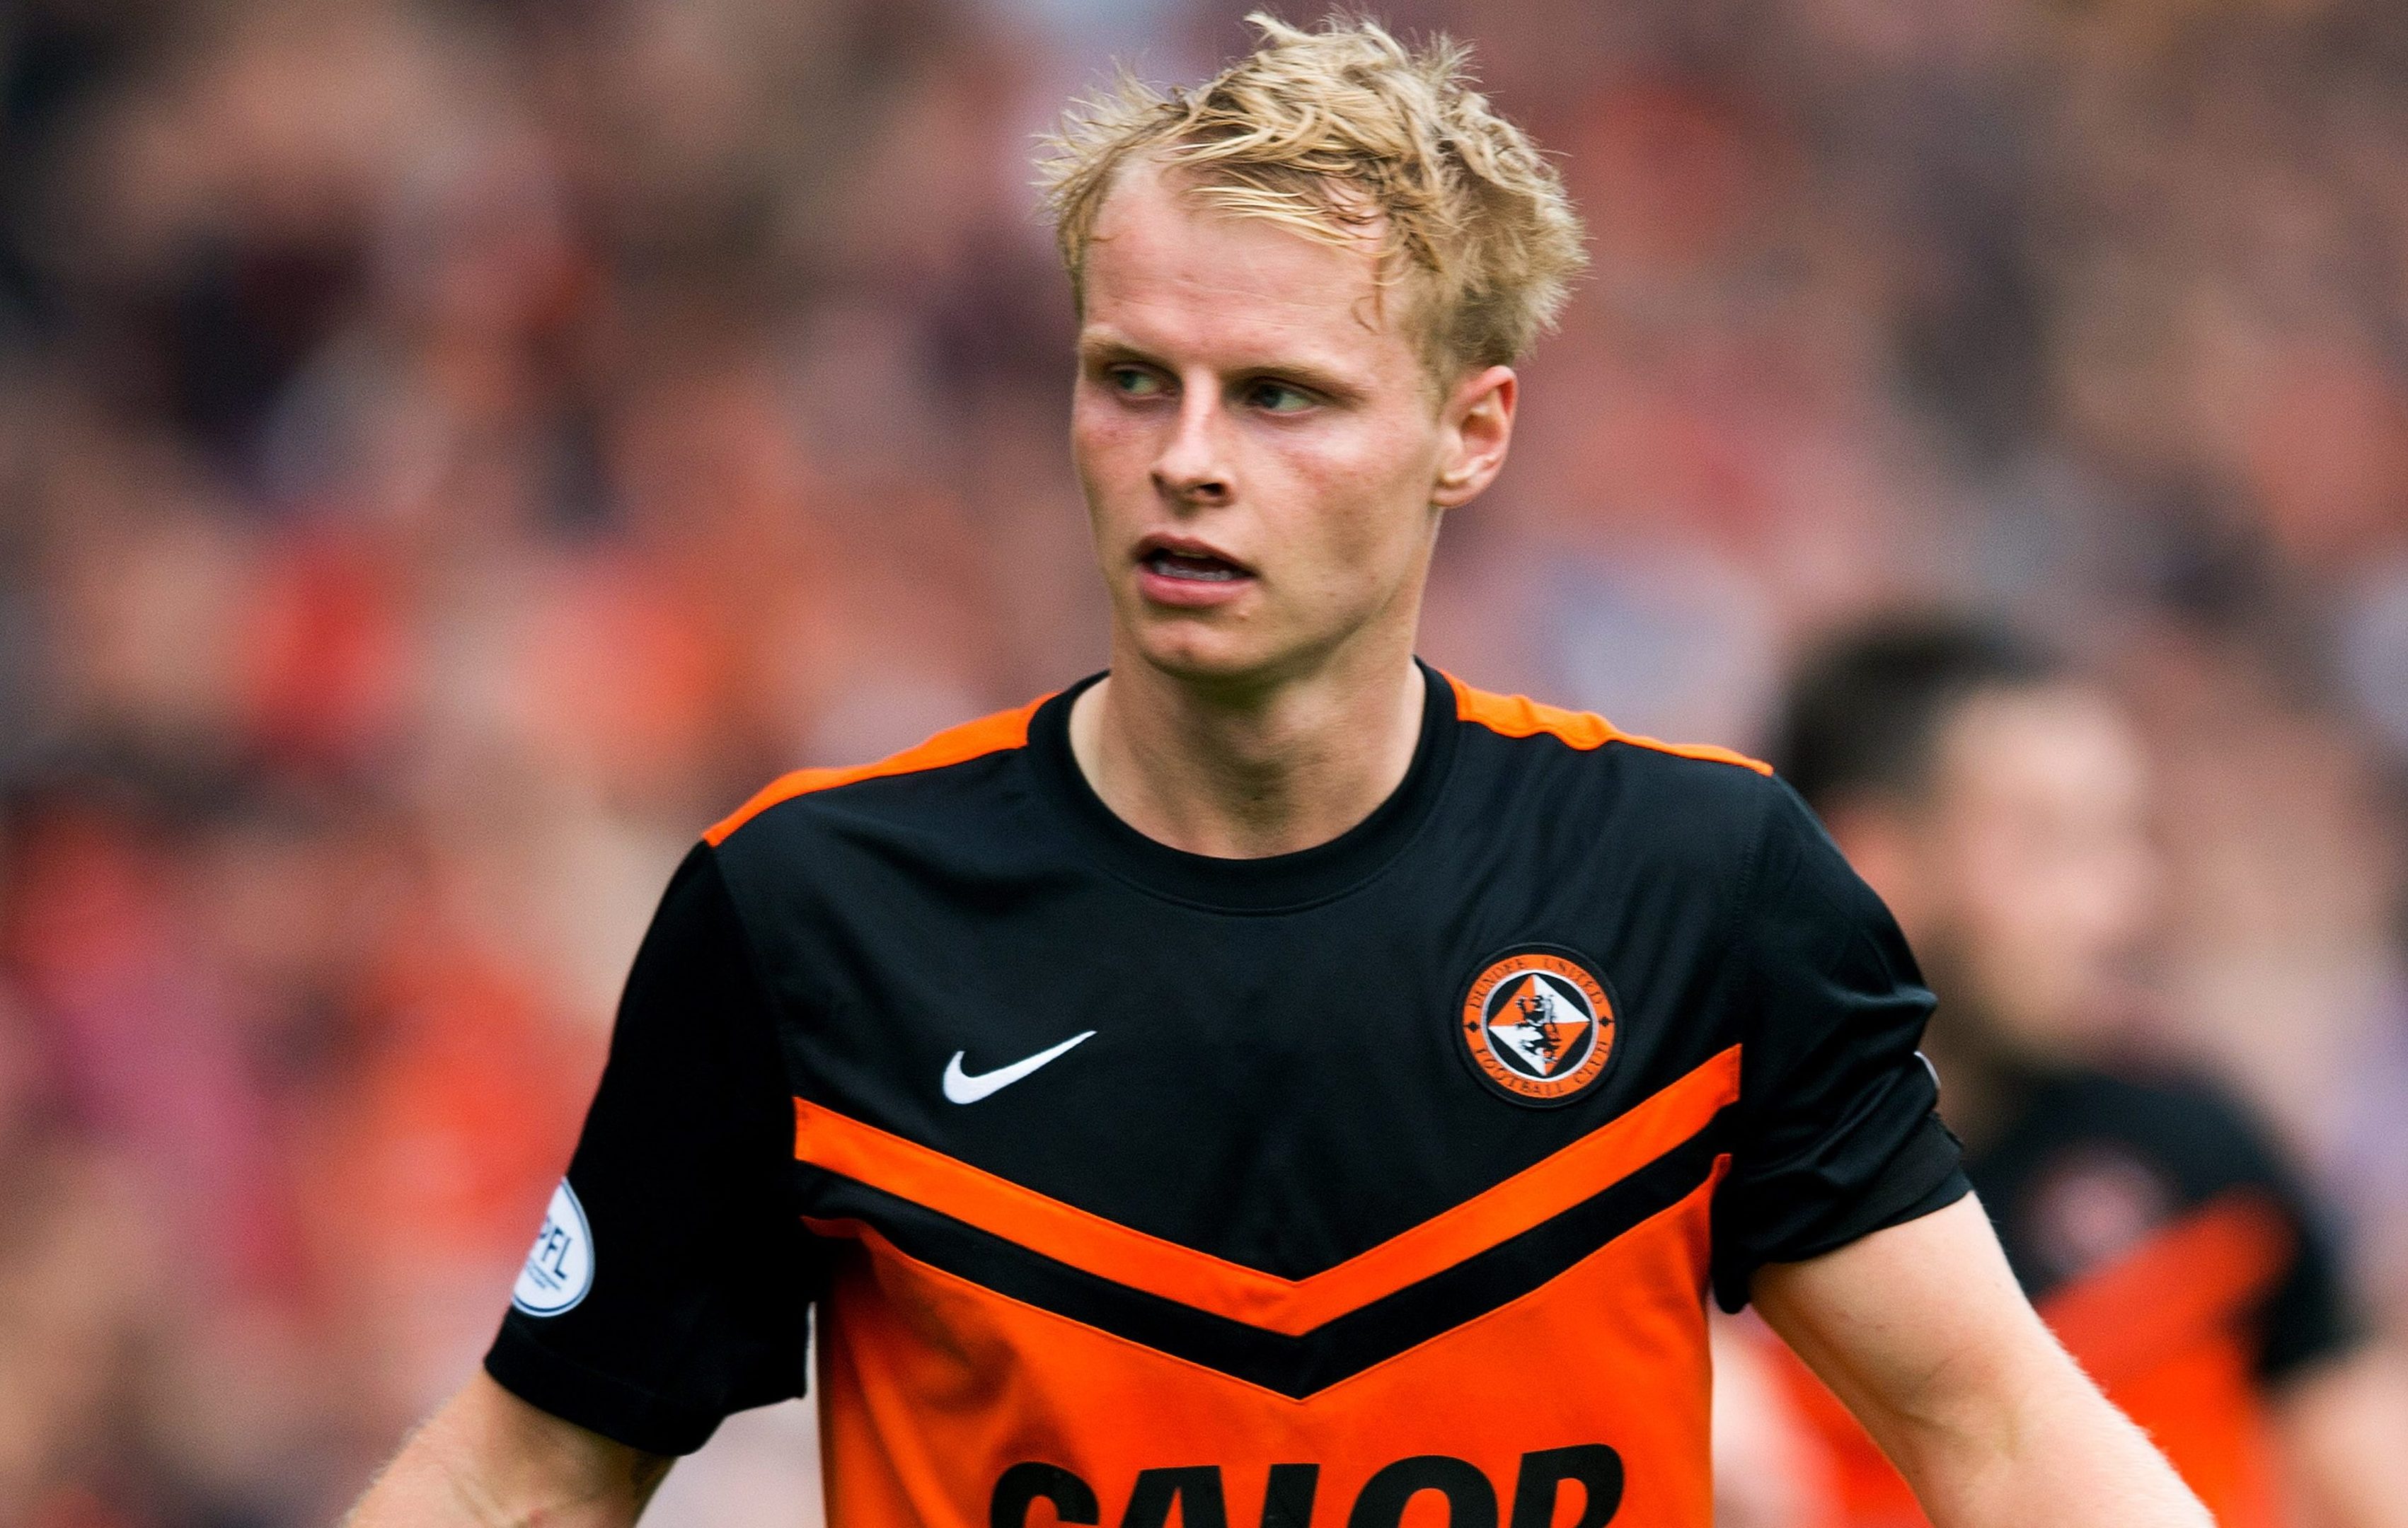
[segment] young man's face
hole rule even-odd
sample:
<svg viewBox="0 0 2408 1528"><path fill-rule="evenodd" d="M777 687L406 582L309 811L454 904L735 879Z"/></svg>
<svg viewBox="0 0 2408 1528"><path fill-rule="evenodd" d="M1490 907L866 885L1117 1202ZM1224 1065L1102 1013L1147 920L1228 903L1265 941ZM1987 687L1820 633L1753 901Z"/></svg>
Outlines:
<svg viewBox="0 0 2408 1528"><path fill-rule="evenodd" d="M1231 217L1188 198L1150 165L1131 167L1103 207L1087 257L1071 439L1115 620L1116 647L1182 678L1246 682L1302 674L1382 635L1409 646L1440 509L1475 496L1500 466L1512 422L1514 379L1507 367L1477 368L1440 392L1415 342L1406 288L1380 286L1373 235L1349 247L1322 243L1262 220Z"/></svg>
<svg viewBox="0 0 2408 1528"><path fill-rule="evenodd" d="M2161 867L2151 827L2148 764L2137 731L2110 696L2083 685L2068 684L1974 696L1942 728L1931 793L1912 828L1914 890L1909 934L1927 942L1944 1025L1952 1001L1993 1029L1992 1040L2034 1059L2079 1056L2108 1037L2131 1007L2136 961L2154 920Z"/></svg>

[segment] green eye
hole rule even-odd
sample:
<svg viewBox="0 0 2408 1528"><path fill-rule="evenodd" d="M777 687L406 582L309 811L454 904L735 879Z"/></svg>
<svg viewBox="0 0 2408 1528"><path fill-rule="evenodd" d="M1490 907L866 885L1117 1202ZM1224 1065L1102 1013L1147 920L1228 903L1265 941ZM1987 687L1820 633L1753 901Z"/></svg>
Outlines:
<svg viewBox="0 0 2408 1528"><path fill-rule="evenodd" d="M1277 414L1294 413L1311 406L1313 401L1310 395L1296 388L1284 384L1266 381L1254 384L1249 391L1249 401L1254 407L1266 412Z"/></svg>
<svg viewBox="0 0 2408 1528"><path fill-rule="evenodd" d="M1107 378L1109 385L1117 393L1125 397L1143 397L1154 395L1163 390L1160 379L1145 369L1130 366L1118 366L1111 369Z"/></svg>

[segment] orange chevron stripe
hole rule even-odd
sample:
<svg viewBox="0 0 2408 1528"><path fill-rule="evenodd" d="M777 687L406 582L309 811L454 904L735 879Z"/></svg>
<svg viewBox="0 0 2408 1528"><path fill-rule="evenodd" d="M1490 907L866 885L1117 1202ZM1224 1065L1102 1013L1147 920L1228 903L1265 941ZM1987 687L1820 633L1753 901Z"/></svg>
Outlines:
<svg viewBox="0 0 2408 1528"><path fill-rule="evenodd" d="M1740 1048L1734 1045L1607 1125L1482 1193L1343 1263L1300 1280L1288 1279L1190 1249L1093 1214L797 1097L796 1158L896 1195L1100 1278L1282 1335L1297 1335L1460 1263L1588 1200L1696 1135L1740 1094Z"/></svg>
<svg viewBox="0 0 2408 1528"><path fill-rule="evenodd" d="M1521 695L1502 695L1475 689L1451 675L1444 675L1456 695L1458 716L1505 736L1520 738L1545 733L1581 750L1594 750L1612 741L1686 758L1730 764L1768 776L1774 772L1768 763L1713 745L1670 743L1620 731L1602 716L1546 705Z"/></svg>
<svg viewBox="0 0 2408 1528"><path fill-rule="evenodd" d="M1031 719L1051 693L1015 709L983 717L940 732L908 750L881 761L858 766L800 769L781 777L704 834L704 839L714 848L758 813L796 796L868 779L940 768L985 755L1025 746Z"/></svg>

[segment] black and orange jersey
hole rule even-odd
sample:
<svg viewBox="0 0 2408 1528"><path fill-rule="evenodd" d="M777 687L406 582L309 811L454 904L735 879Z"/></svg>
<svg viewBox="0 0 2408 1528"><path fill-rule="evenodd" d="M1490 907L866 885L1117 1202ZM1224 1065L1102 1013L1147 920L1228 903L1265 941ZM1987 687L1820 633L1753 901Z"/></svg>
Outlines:
<svg viewBox="0 0 2408 1528"><path fill-rule="evenodd" d="M850 1525L1084 1524L1390 1528L1421 1492L1443 1495L1457 1526L1709 1522L1707 1294L1739 1307L1759 1264L1809 1256L1951 1202L1966 1189L1915 1047L1930 1003L1897 930L1789 790L1751 760L1624 736L1598 719L1471 691L1428 669L1425 724L1406 779L1365 822L1321 847L1263 860L1223 860L1175 851L1120 822L1087 786L1069 750L1069 693L951 731L879 765L789 776L711 832L681 866L635 964L598 1098L487 1367L541 1408L654 1452L695 1449L727 1411L801 1393L812 1307L830 1521Z"/></svg>
<svg viewBox="0 0 2408 1528"><path fill-rule="evenodd" d="M2333 1250L2312 1206L2246 1112L2220 1090L2192 1078L2072 1069L2021 1078L2007 1085L2018 1102L2006 1126L1968 1158L1967 1171L1998 1229L2014 1271L2055 1332L2112 1400L2145 1429L2225 1528L2271 1528L2286 1521L2265 1398L2294 1376L2345 1350L2356 1339ZM1794 1362L1788 1371L1837 1464L1835 1518L1849 1528L1907 1528L1924 1521L1904 1484L1829 1393Z"/></svg>

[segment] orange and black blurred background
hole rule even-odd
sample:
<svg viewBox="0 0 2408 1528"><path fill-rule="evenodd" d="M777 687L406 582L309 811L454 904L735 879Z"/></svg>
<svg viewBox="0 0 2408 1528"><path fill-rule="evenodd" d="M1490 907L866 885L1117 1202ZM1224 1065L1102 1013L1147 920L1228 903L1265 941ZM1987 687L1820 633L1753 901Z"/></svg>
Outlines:
<svg viewBox="0 0 2408 1528"><path fill-rule="evenodd" d="M1155 79L1195 79L1244 44L1240 5L1168 0L20 0L0 11L0 1525L266 1528L331 1521L410 1421L464 1378L490 1335L599 1068L615 988L666 875L697 830L784 767L867 760L1099 665L1104 621L1065 445L1068 303L1029 183L1032 136L1116 54ZM1469 40L1491 95L1557 155L1591 225L1595 268L1527 377L1522 436L1502 483L1446 528L1424 650L1474 682L1603 711L1632 731L1752 747L1800 645L1868 613L1942 606L2006 613L2097 664L2140 707L2163 770L2175 905L2156 976L2170 1040L2265 1109L2343 1213L2359 1292L2395 1331L2408 1326L2408 10L2393 0L1398 0L1386 19ZM739 1419L670 1481L651 1521L672 1524L816 1521L806 1413L798 1405Z"/></svg>

